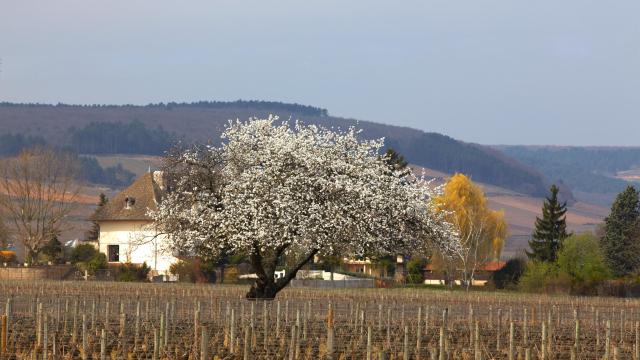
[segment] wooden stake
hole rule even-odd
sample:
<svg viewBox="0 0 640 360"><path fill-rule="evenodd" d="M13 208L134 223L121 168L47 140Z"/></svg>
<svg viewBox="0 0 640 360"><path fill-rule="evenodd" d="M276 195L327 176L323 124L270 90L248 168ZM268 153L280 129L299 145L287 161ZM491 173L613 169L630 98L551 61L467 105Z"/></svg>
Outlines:
<svg viewBox="0 0 640 360"><path fill-rule="evenodd" d="M610 358L611 338L611 324L610 320L607 320L606 322L605 343L605 360L609 360Z"/></svg>
<svg viewBox="0 0 640 360"><path fill-rule="evenodd" d="M154 328L153 333L153 343L154 343L152 359L154 360L158 360L159 350L159 336L158 329L156 328Z"/></svg>
<svg viewBox="0 0 640 360"><path fill-rule="evenodd" d="M510 321L509 338L509 345L508 356L508 360L514 360L514 345L515 347L514 340L514 323Z"/></svg>
<svg viewBox="0 0 640 360"><path fill-rule="evenodd" d="M105 329L102 329L101 332L101 341L100 350L101 348L100 356L100 360L106 360L106 333Z"/></svg>
<svg viewBox="0 0 640 360"><path fill-rule="evenodd" d="M249 359L250 347L250 337L251 327L249 326L245 326L244 336L243 351L243 360L247 360Z"/></svg>
<svg viewBox="0 0 640 360"><path fill-rule="evenodd" d="M445 333L444 326L441 326L440 328L439 347L439 355L438 359L441 360L445 360Z"/></svg>
<svg viewBox="0 0 640 360"><path fill-rule="evenodd" d="M541 325L542 326L541 343L541 360L545 360L546 359L547 349L546 340L547 342L547 332L546 323L543 321Z"/></svg>
<svg viewBox="0 0 640 360"><path fill-rule="evenodd" d="M201 354L200 359L203 360L209 360L208 351L209 343L208 345L209 338L208 331L207 327L203 326L201 328Z"/></svg>
<svg viewBox="0 0 640 360"><path fill-rule="evenodd" d="M499 308L497 314L497 321L496 340L496 351L500 352L501 346L501 330L502 316L502 312L501 308Z"/></svg>
<svg viewBox="0 0 640 360"><path fill-rule="evenodd" d="M0 330L0 355L4 355L7 351L7 342L8 338L7 334L8 330L8 316L6 315L2 315L0 319L1 323Z"/></svg>
<svg viewBox="0 0 640 360"><path fill-rule="evenodd" d="M47 316L45 315L43 320L43 349L42 347L43 353L43 360L48 360L48 351L47 347L48 343L48 325Z"/></svg>
<svg viewBox="0 0 640 360"><path fill-rule="evenodd" d="M404 329L403 352L403 360L409 360L409 344L408 333L409 331L408 326L405 326Z"/></svg>
<svg viewBox="0 0 640 360"><path fill-rule="evenodd" d="M296 332L297 328L295 324L291 327L291 338L289 348L289 360L294 360L295 358L295 351L296 343L295 345L296 336Z"/></svg>
<svg viewBox="0 0 640 360"><path fill-rule="evenodd" d="M580 345L579 341L580 335L580 324L579 320L576 319L575 324L574 346L576 354L579 354L580 352Z"/></svg>
<svg viewBox="0 0 640 360"><path fill-rule="evenodd" d="M482 356L480 348L479 328L479 324L477 320L475 323L474 342L474 348L475 360L482 360Z"/></svg>
<svg viewBox="0 0 640 360"><path fill-rule="evenodd" d="M372 333L370 325L367 329L367 347L366 359L368 360L372 360Z"/></svg>
<svg viewBox="0 0 640 360"><path fill-rule="evenodd" d="M640 360L640 322L636 321L635 324L635 334L634 353L634 360Z"/></svg>
<svg viewBox="0 0 640 360"><path fill-rule="evenodd" d="M235 317L234 309L231 309L230 326L230 331L229 348L229 352L233 354L235 351L235 346L234 348L235 340L235 321L234 317Z"/></svg>
<svg viewBox="0 0 640 360"><path fill-rule="evenodd" d="M331 303L328 305L327 318L327 345L326 343L327 351L327 359L333 359L334 347L334 324L332 304Z"/></svg>
<svg viewBox="0 0 640 360"><path fill-rule="evenodd" d="M86 360L88 356L88 348L87 329L87 321L86 316L84 313L82 316L82 360Z"/></svg>

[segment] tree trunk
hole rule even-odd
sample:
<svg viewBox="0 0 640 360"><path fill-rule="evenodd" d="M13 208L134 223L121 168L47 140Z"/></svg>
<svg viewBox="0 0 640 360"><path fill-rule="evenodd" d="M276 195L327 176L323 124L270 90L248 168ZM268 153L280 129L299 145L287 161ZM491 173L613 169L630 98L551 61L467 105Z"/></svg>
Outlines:
<svg viewBox="0 0 640 360"><path fill-rule="evenodd" d="M225 265L220 265L219 268L220 278L219 283L222 284L224 283L224 279Z"/></svg>
<svg viewBox="0 0 640 360"><path fill-rule="evenodd" d="M246 296L247 299L274 299L276 295L279 290L276 285L274 281L270 281L265 282L258 278L255 283L251 287Z"/></svg>
<svg viewBox="0 0 640 360"><path fill-rule="evenodd" d="M37 261L38 254L35 250L28 248L27 248L25 260L25 263L29 264L30 266L35 265L35 264Z"/></svg>
<svg viewBox="0 0 640 360"><path fill-rule="evenodd" d="M252 267L258 277L255 282L251 287L246 295L246 299L274 299L277 293L289 284L292 279L294 279L298 271L306 264L318 253L319 249L314 249L306 256L293 268L286 273L285 276L276 280L274 276L275 269L278 261L279 256L274 257L268 264L264 264L264 258L256 246L254 251L250 256Z"/></svg>

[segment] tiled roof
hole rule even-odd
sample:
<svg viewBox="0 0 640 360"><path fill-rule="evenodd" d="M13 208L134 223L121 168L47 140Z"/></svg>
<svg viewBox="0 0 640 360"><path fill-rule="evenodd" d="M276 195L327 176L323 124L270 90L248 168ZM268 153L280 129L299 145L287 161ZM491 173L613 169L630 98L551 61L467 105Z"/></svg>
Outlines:
<svg viewBox="0 0 640 360"><path fill-rule="evenodd" d="M481 264L480 263L476 269L478 271L488 271L492 272L500 270L501 268L505 266L506 262L500 261L492 261ZM431 264L427 264L424 268L424 270L432 271L435 270L439 270Z"/></svg>
<svg viewBox="0 0 640 360"><path fill-rule="evenodd" d="M159 186L154 180L154 173L146 173L137 179L127 188L108 201L108 203L96 212L92 219L99 221L122 220L151 220L147 214L149 210L156 210L160 199L161 191ZM129 204L127 206L127 199Z"/></svg>
<svg viewBox="0 0 640 360"><path fill-rule="evenodd" d="M506 262L500 261L492 261L482 264L479 268L479 270L488 271L497 271L499 270L506 265Z"/></svg>

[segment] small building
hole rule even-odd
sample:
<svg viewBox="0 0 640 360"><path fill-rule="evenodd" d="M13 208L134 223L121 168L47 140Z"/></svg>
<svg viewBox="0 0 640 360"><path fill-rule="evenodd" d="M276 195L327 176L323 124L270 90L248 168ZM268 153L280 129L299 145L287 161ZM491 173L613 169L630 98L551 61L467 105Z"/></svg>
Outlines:
<svg viewBox="0 0 640 360"><path fill-rule="evenodd" d="M127 188L115 196L105 205L96 212L93 219L98 223L100 230L98 242L99 251L105 254L110 264L123 263L141 264L146 263L151 269L151 276L162 275L168 275L171 264L178 261L169 248L168 239L165 235L157 233L152 220L148 215L149 211L156 210L165 190L163 175L160 171L146 173L137 179Z"/></svg>
<svg viewBox="0 0 640 360"><path fill-rule="evenodd" d="M474 278L472 286L484 286L490 279L493 273L501 269L505 266L506 262L500 261L489 261L479 265L475 271ZM446 285L448 275L441 269L436 268L431 264L427 264L423 270L425 284L436 285ZM462 281L461 277L462 269L455 270L454 276L449 276L449 281L453 281L454 284L461 285Z"/></svg>
<svg viewBox="0 0 640 360"><path fill-rule="evenodd" d="M403 282L405 277L404 264L404 257L400 255L396 255L395 263L390 264L394 270L389 272L385 264L372 262L370 258L343 258L342 267L347 271L353 273L358 273L373 277L393 277L396 281Z"/></svg>

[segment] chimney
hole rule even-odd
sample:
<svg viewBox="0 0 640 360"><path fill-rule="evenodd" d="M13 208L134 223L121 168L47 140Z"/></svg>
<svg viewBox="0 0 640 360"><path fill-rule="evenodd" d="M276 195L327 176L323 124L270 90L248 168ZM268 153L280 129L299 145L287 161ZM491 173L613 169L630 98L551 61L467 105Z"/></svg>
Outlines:
<svg viewBox="0 0 640 360"><path fill-rule="evenodd" d="M131 208L135 203L135 198L130 196L127 196L125 199L125 209L131 209Z"/></svg>
<svg viewBox="0 0 640 360"><path fill-rule="evenodd" d="M166 191L164 177L163 171L154 171L153 174L153 179L154 183L158 186L161 191Z"/></svg>

